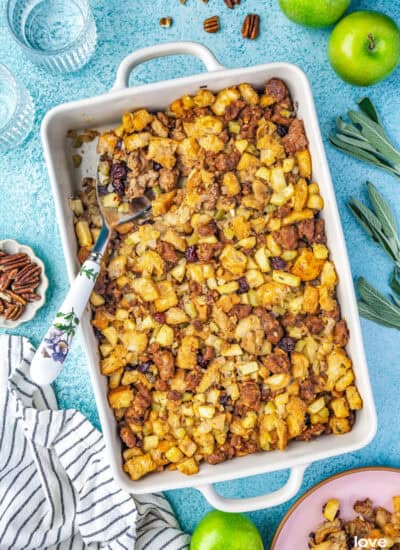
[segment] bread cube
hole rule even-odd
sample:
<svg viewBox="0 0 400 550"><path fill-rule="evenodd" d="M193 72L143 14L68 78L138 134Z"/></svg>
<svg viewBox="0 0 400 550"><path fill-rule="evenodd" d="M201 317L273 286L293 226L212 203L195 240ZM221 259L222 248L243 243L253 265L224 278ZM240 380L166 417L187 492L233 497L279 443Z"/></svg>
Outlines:
<svg viewBox="0 0 400 550"><path fill-rule="evenodd" d="M134 290L144 301L151 302L156 300L160 296L159 291L157 287L153 281L148 278L143 277L132 280L132 286Z"/></svg>
<svg viewBox="0 0 400 550"><path fill-rule="evenodd" d="M182 473L186 475L193 475L199 472L199 466L194 458L191 458L177 464L177 469Z"/></svg>
<svg viewBox="0 0 400 550"><path fill-rule="evenodd" d="M108 398L110 406L114 409L121 408L125 408L129 407L132 403L134 396L133 390L127 386L121 386L111 390L108 394Z"/></svg>
<svg viewBox="0 0 400 550"><path fill-rule="evenodd" d="M141 456L134 457L125 462L124 469L129 475L132 480L137 480L139 479L148 473L157 469L157 464L152 458L151 453L147 453Z"/></svg>

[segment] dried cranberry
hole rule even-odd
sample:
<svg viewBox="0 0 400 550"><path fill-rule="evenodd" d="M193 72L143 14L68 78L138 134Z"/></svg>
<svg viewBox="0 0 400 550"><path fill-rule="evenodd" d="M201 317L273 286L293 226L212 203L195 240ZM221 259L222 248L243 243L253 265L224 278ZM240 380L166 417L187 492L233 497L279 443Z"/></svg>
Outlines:
<svg viewBox="0 0 400 550"><path fill-rule="evenodd" d="M280 348L286 352L290 352L294 351L295 347L296 341L295 339L289 336L285 336L280 340L279 344L278 344Z"/></svg>
<svg viewBox="0 0 400 550"><path fill-rule="evenodd" d="M149 361L144 361L138 364L137 366L137 370L142 373L146 373L149 370L152 363L152 361L148 360Z"/></svg>
<svg viewBox="0 0 400 550"><path fill-rule="evenodd" d="M203 353L200 350L199 352L198 350L196 360L197 358L197 363L202 369L206 369L208 366L210 361L204 357Z"/></svg>
<svg viewBox="0 0 400 550"><path fill-rule="evenodd" d="M288 132L288 127L287 127L283 125L277 124L277 129L276 127L277 132L280 137L284 137Z"/></svg>
<svg viewBox="0 0 400 550"><path fill-rule="evenodd" d="M238 292L240 294L242 294L248 292L249 288L249 286L246 277L240 277L238 280L239 287Z"/></svg>
<svg viewBox="0 0 400 550"><path fill-rule="evenodd" d="M113 186L116 193L121 197L124 195L125 190L125 186L123 180L118 179L114 179L116 180L113 180Z"/></svg>
<svg viewBox="0 0 400 550"><path fill-rule="evenodd" d="M286 261L279 257L271 257L270 259L273 269L280 270L281 270L285 269L286 265Z"/></svg>
<svg viewBox="0 0 400 550"><path fill-rule="evenodd" d="M95 335L98 340L102 341L104 337L103 336L103 335L100 330L96 327L94 327L94 331Z"/></svg>
<svg viewBox="0 0 400 550"><path fill-rule="evenodd" d="M117 179L122 179L126 178L127 174L127 167L125 164L121 163L114 163L111 168L110 175L112 179L112 180Z"/></svg>
<svg viewBox="0 0 400 550"><path fill-rule="evenodd" d="M125 370L128 371L132 371L137 369L137 365L135 364L128 364L125 366Z"/></svg>
<svg viewBox="0 0 400 550"><path fill-rule="evenodd" d="M158 312L154 314L154 318L157 323L164 324L165 322L165 314L161 312Z"/></svg>
<svg viewBox="0 0 400 550"><path fill-rule="evenodd" d="M107 185L99 185L97 188L98 194L99 196L103 196L109 193Z"/></svg>
<svg viewBox="0 0 400 550"><path fill-rule="evenodd" d="M185 255L188 262L197 262L198 260L197 248L196 245L190 245L186 250Z"/></svg>
<svg viewBox="0 0 400 550"><path fill-rule="evenodd" d="M221 405L224 406L228 405L230 399L228 395L224 394L222 394L219 400Z"/></svg>
<svg viewBox="0 0 400 550"><path fill-rule="evenodd" d="M153 169L156 171L160 171L162 167L162 165L154 161L153 162Z"/></svg>

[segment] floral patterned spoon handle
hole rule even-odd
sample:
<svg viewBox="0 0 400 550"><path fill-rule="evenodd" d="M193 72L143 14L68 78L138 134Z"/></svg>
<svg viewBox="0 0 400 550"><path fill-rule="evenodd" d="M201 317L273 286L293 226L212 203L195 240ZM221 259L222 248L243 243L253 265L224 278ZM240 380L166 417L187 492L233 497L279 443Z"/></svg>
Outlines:
<svg viewBox="0 0 400 550"><path fill-rule="evenodd" d="M40 385L47 385L54 381L60 372L68 355L72 342L98 276L100 269L100 260L108 241L109 229L104 226L107 232L104 236L102 249L92 252L88 259L84 262L64 301L42 341L32 361L30 372L33 381Z"/></svg>

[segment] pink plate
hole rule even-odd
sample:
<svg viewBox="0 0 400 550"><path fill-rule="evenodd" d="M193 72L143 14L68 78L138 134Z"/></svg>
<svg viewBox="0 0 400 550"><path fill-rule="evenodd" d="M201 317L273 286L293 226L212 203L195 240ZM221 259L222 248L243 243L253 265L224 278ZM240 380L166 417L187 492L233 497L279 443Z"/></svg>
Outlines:
<svg viewBox="0 0 400 550"><path fill-rule="evenodd" d="M339 498L341 505L341 516L345 519L350 519L355 516L352 507L355 501L369 497L375 505L386 507L390 512L392 508L392 497L400 494L400 469L380 467L371 467L350 470L333 476L313 487L306 493L292 506L284 517L279 526L271 545L271 550L308 549L309 533L314 531L323 521L322 508L326 501L332 498Z"/></svg>

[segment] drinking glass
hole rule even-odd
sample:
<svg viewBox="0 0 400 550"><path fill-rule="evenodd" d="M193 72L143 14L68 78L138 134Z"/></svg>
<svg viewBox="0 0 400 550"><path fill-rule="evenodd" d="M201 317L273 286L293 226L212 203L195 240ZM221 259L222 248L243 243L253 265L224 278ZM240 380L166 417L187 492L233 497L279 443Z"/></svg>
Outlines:
<svg viewBox="0 0 400 550"><path fill-rule="evenodd" d="M17 81L9 70L4 66L0 64L0 154L11 148L21 143L28 135L32 128L34 117L34 106L29 92Z"/></svg>
<svg viewBox="0 0 400 550"><path fill-rule="evenodd" d="M16 41L23 49L32 62L52 72L59 73L65 73L79 70L88 62L96 47L96 28L95 23L88 0L7 0L7 18L8 26Z"/></svg>

